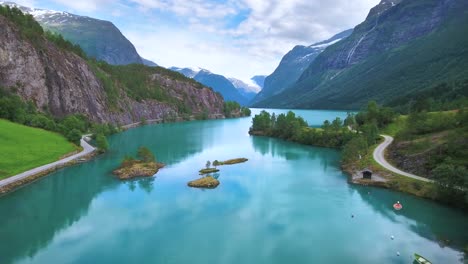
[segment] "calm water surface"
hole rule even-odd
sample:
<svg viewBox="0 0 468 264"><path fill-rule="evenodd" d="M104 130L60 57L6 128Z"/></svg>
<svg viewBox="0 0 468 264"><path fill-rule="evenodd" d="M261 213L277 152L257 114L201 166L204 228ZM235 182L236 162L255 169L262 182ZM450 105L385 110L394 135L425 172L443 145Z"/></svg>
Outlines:
<svg viewBox="0 0 468 264"><path fill-rule="evenodd" d="M259 137L250 137L247 132L251 122L250 118L204 121L144 126L110 137L110 151L87 163L64 169L6 196L0 198L0 263L252 263L412 263L412 254L418 252L436 263L462 263L461 248L468 244L468 216L452 209L400 193L367 187L349 185L339 167L339 152L335 150L303 146L278 140ZM153 178L124 182L114 179L111 172L127 154L134 154L140 145L148 146L157 156L158 160L168 165ZM249 161L240 165L222 166L219 174L220 186L213 190L192 189L186 186L187 182L198 177L197 171L209 160L221 160L245 156ZM314 126L319 126L325 119L344 118L347 113L331 111L296 111ZM404 209L399 212L392 211L392 204L398 200L403 203Z"/></svg>

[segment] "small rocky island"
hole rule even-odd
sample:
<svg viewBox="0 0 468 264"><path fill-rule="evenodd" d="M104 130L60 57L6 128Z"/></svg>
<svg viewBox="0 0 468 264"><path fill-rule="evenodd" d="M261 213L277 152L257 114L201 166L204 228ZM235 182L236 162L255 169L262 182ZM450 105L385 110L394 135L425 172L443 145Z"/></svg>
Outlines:
<svg viewBox="0 0 468 264"><path fill-rule="evenodd" d="M199 174L202 175L213 173L219 172L219 169L213 168L205 168L207 169L203 169L199 171Z"/></svg>
<svg viewBox="0 0 468 264"><path fill-rule="evenodd" d="M220 161L216 160L212 163L209 161L207 161L206 166L206 168L200 170L199 173L201 175L207 175L207 176L198 179L193 181L187 182L189 187L214 189L221 183L216 179L219 177L208 175L207 174L215 173L221 171L215 167L219 166L226 165L231 165L241 163L248 161L248 159L246 158L235 158L237 159L232 159L224 161ZM214 167L210 167L213 165Z"/></svg>
<svg viewBox="0 0 468 264"><path fill-rule="evenodd" d="M112 172L121 180L126 180L131 179L137 177L150 177L157 173L160 169L164 167L164 164L156 162L156 159L154 155L148 148L144 147L140 147L137 155L139 159L136 159L130 156L125 157L120 166L120 167Z"/></svg>
<svg viewBox="0 0 468 264"><path fill-rule="evenodd" d="M237 158L235 159L230 159L225 161L221 161L221 162L216 160L213 162L213 166L230 165L247 162L249 160L246 158Z"/></svg>
<svg viewBox="0 0 468 264"><path fill-rule="evenodd" d="M213 189L217 187L220 183L219 181L211 176L207 176L196 180L188 182L188 186L198 188L206 188Z"/></svg>

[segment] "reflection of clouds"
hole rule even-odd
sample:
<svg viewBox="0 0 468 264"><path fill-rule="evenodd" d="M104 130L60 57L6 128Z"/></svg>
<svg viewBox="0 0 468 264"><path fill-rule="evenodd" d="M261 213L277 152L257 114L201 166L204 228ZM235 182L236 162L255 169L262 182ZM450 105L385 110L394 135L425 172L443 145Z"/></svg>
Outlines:
<svg viewBox="0 0 468 264"><path fill-rule="evenodd" d="M391 263L406 260L415 252L432 251L426 255L435 262L456 262L457 252L449 248L441 248L434 242L425 238L412 228L420 228L431 233L431 229L423 226L444 226L458 230L467 225L451 220L441 221L442 217L466 219L449 211L434 211L440 216L433 219L427 202L405 200L405 210L397 214L391 211L391 202L402 194L346 185L346 178L337 165L338 155L336 150L307 147L265 138L259 138L261 144L255 144L255 137L239 136L236 132L246 128L250 120L221 121L208 123L217 134L206 146L189 158L175 159L154 177L133 181L134 190L130 191L127 183L121 183L110 176L82 178L66 177L66 179L81 179L85 182L65 181L56 188L78 186L63 194L39 201L43 204L48 200L55 201L68 197L70 203L80 197L88 197L90 205L81 209L79 217L68 220L71 224L54 229L55 234L52 240L39 246L39 252L28 258L25 253L20 263L94 263L98 260L103 263L327 263L340 263L345 260L351 263ZM187 182L199 177L198 170L204 166L207 160L221 160L235 157L248 157L248 162L231 166L222 166L219 179L221 183L216 189L203 191L186 187ZM118 157L103 155L94 164L106 167L97 171L110 171ZM92 191L85 196L81 193L95 181L94 185L104 188ZM166 146L159 145L158 151L170 151L172 142ZM399 259L395 255L396 250L403 254ZM50 207L48 211L56 213L56 207ZM367 190L371 190L371 196L365 197ZM230 124L236 129L229 133ZM394 241L390 240L390 235L396 236ZM338 249L340 254L330 254ZM267 151L261 152L266 143ZM59 213L69 215L68 210Z"/></svg>
<svg viewBox="0 0 468 264"><path fill-rule="evenodd" d="M428 252L424 255L435 263L439 262L444 263L457 263L457 248L460 250L468 242L468 233L458 231L468 229L468 217L459 212L425 200L405 194L392 192L378 189L359 186L352 186L354 193L358 195L359 199L366 202L365 204L378 220L377 222L389 222L388 226L385 230L385 239L394 234L397 246L412 255L411 250L418 252ZM404 209L400 211L393 210L392 204L399 199L404 205ZM441 247L437 240L441 237L450 240L451 244L445 248Z"/></svg>
<svg viewBox="0 0 468 264"><path fill-rule="evenodd" d="M56 237L56 240L60 241L60 243L66 243L70 241L75 241L80 239L88 235L93 231L93 227L88 225L76 226L72 225L71 227L65 230Z"/></svg>

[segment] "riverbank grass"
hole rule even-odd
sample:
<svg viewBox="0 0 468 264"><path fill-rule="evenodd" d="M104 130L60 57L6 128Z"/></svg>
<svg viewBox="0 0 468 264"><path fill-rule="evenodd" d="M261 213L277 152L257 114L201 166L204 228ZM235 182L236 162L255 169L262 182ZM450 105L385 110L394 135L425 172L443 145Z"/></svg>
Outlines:
<svg viewBox="0 0 468 264"><path fill-rule="evenodd" d="M56 161L65 156L80 149L79 147L67 141L64 137L59 134L10 122L0 118L0 144L1 148L0 155L0 180L34 168Z"/></svg>

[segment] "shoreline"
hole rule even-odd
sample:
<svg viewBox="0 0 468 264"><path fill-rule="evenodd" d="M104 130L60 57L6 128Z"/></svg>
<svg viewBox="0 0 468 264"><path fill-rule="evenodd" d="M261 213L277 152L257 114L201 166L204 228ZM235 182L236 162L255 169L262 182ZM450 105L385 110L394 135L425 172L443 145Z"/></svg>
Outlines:
<svg viewBox="0 0 468 264"><path fill-rule="evenodd" d="M421 177L414 178L398 174L384 167L373 157L374 153L378 147L386 143L386 140L381 140L376 145L369 147L369 153L362 157L362 159L349 164L341 164L340 169L347 174L347 180L348 184L351 184L381 188L404 193L439 203L450 207L450 205L437 198L435 191L435 187L434 182L429 179L424 180L420 180ZM372 169L378 180L374 180L364 179L359 175L364 167ZM260 133L248 133L252 136L267 137L282 140L278 138L267 136ZM288 141L306 146L310 146L323 148L323 146L302 144L298 142ZM463 211L463 208L452 207Z"/></svg>
<svg viewBox="0 0 468 264"><path fill-rule="evenodd" d="M0 181L0 197L6 194L16 190L45 176L59 169L70 166L75 164L80 163L79 159L83 159L84 161L88 161L97 154L97 149L88 143L88 142L84 139L90 135L83 135L80 141L80 145L83 150L78 153L71 152L71 153L64 155L67 156L54 162L43 165L12 176L4 179Z"/></svg>
<svg viewBox="0 0 468 264"><path fill-rule="evenodd" d="M81 163L86 162L98 155L97 150L91 153L61 164L53 167L49 169L38 172L30 175L24 178L16 180L6 185L0 187L0 198L3 196L18 190L43 178L52 173L61 169L75 165ZM84 159L84 161L78 161L78 159Z"/></svg>
<svg viewBox="0 0 468 264"><path fill-rule="evenodd" d="M97 149L89 144L85 139L88 135L83 135L80 141L80 146L83 150L78 153L75 151L67 154L57 161L40 166L7 178L0 180L0 197L17 190L42 178L57 170L91 160L94 157L98 155ZM119 133L130 129L150 124L172 123L196 121L195 118L188 120L181 118L176 118L178 119L169 121L162 119L153 119L143 122L141 121L121 126L122 130ZM207 120L229 119L221 114L210 114ZM241 116L233 118L241 118L247 116ZM83 161L78 161L79 159L83 159Z"/></svg>
<svg viewBox="0 0 468 264"><path fill-rule="evenodd" d="M378 161L374 160L374 151L380 146L386 142L384 140L369 148L369 153L362 157L362 159L349 164L342 164L341 167L342 171L348 175L348 183L357 185L368 186L387 189L398 192L404 193L435 202L462 211L465 209L450 205L437 198L434 182L428 179L424 181L414 178L398 174L382 166ZM361 172L362 168L368 168L372 170L374 174L376 174L385 180L385 182L359 178L360 179L353 179L353 175Z"/></svg>

